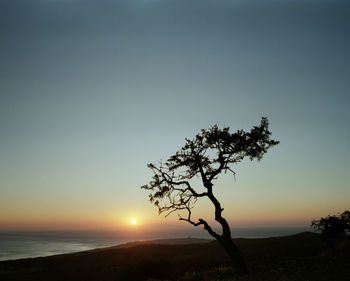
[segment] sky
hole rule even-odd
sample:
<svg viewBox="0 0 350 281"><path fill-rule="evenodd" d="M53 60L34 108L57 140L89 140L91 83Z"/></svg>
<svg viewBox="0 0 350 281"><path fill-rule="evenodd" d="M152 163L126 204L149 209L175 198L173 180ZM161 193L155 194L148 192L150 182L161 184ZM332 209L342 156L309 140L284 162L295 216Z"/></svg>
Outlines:
<svg viewBox="0 0 350 281"><path fill-rule="evenodd" d="M236 179L228 175L222 176L215 184L215 193L224 207L223 214L233 227L310 225L310 220L349 209L350 187L349 141L350 101L350 2L337 0L269 0L263 1L217 0L1 0L0 8L0 229L116 229L128 231L163 230L186 226L176 215L166 218L159 216L156 208L149 203L147 193L139 187L148 183L152 175L146 163L165 160L203 128L216 124L220 127L229 126L233 132L239 129L248 130L259 123L262 116L268 117L273 139L281 141L279 145L271 149L260 163L245 161L233 167L237 174ZM193 215L213 221L213 210L209 202L198 202ZM130 224L131 219L137 219L135 226Z"/></svg>

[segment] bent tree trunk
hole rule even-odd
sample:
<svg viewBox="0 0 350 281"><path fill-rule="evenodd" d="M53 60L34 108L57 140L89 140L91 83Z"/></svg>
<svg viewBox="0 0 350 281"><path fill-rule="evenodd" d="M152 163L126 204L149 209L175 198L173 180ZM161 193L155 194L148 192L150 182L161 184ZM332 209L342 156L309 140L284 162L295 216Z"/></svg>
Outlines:
<svg viewBox="0 0 350 281"><path fill-rule="evenodd" d="M242 253L238 247L234 244L231 237L227 237L223 236L217 239L218 241L222 246L230 257L234 265L236 273L237 276L241 276L245 275L249 272L248 271L243 254Z"/></svg>
<svg viewBox="0 0 350 281"><path fill-rule="evenodd" d="M220 203L217 199L212 192L212 184L202 181L205 182L204 186L206 186L208 190L208 197L211 201L215 207L215 219L222 227L222 235L219 235L216 233L206 224L205 229L214 237L215 237L229 255L233 263L235 270L237 276L241 276L246 275L248 271L243 254L237 246L233 243L231 235L231 231L229 225L226 220L222 215L223 209Z"/></svg>

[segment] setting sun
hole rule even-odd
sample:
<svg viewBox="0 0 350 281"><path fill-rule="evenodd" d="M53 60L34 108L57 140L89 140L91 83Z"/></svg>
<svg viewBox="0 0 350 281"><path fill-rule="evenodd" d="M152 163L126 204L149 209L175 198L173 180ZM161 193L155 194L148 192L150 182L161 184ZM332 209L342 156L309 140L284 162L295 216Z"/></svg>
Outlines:
<svg viewBox="0 0 350 281"><path fill-rule="evenodd" d="M136 224L136 219L132 219L131 222L131 224L134 224L132 225Z"/></svg>

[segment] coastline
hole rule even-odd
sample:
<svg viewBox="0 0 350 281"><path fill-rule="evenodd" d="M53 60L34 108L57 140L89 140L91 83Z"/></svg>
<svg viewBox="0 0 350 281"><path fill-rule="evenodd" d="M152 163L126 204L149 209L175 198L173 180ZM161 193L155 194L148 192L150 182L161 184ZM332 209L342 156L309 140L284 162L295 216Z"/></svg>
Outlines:
<svg viewBox="0 0 350 281"><path fill-rule="evenodd" d="M136 241L110 247L54 256L2 261L0 263L0 280L10 281L15 280L48 280L93 281L97 280L114 281L119 280L123 281L170 280L180 280L185 273L210 271L216 268L230 268L230 259L220 245L214 240L208 241L204 239L186 238L176 238L146 241ZM325 251L325 244L320 235L309 232L304 232L298 234L286 236L265 238L239 238L233 239L244 254L253 279L246 280L318 280L348 280L350 273L348 265L350 261L350 238L338 248L336 259Z"/></svg>
<svg viewBox="0 0 350 281"><path fill-rule="evenodd" d="M65 254L90 250L98 248L110 247L136 241L149 241L163 239L161 240L189 237L193 237L201 239L213 239L200 229L193 229L196 231L187 231L168 233L154 233L143 236L133 236L129 237L123 236L116 232L110 231L63 231L0 231L0 261L28 258L43 257L61 254ZM292 235L307 230L306 227L253 227L249 228L234 228L232 232L233 238L262 238Z"/></svg>

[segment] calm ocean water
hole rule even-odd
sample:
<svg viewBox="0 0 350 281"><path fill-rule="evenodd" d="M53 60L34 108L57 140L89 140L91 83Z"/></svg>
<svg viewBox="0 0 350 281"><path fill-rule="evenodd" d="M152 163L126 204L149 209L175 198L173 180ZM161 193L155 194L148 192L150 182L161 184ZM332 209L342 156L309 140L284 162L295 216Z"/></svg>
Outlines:
<svg viewBox="0 0 350 281"><path fill-rule="evenodd" d="M95 248L106 247L127 242L127 239L118 239L110 233L78 232L58 231L41 232L25 231L17 231L13 232L7 231L0 231L0 261L3 260L25 258L54 255L59 254L83 251Z"/></svg>
<svg viewBox="0 0 350 281"><path fill-rule="evenodd" d="M194 232L190 236L188 232L184 233L166 233L158 235L151 235L143 237L135 237L131 238L121 237L114 233L108 232L76 231L49 231L45 232L21 231L0 231L0 261L4 260L26 258L45 256L83 251L91 249L117 245L136 240L147 240L185 237L210 238L202 230ZM309 227L303 227L273 228L241 228L232 230L232 237L256 238L260 238L295 234L305 231L310 231Z"/></svg>

